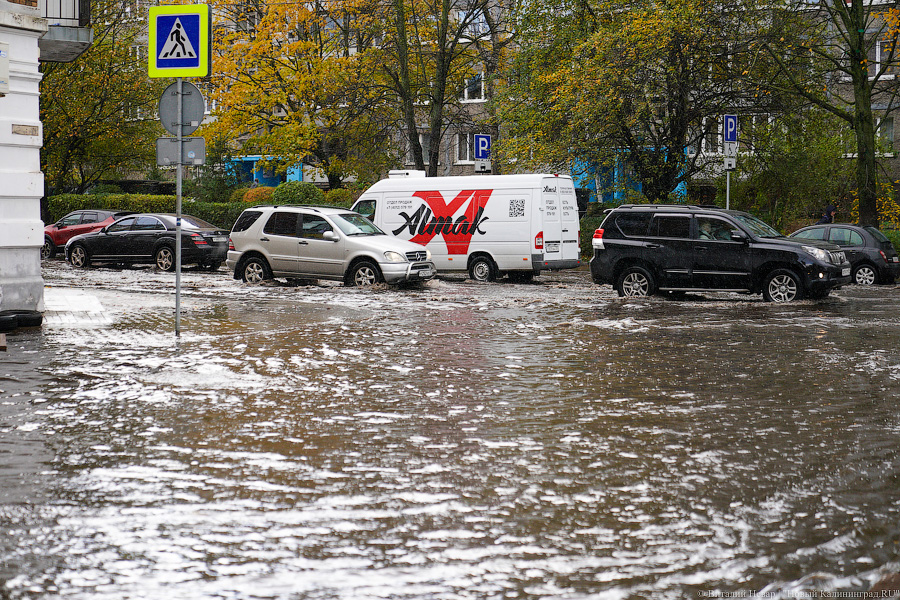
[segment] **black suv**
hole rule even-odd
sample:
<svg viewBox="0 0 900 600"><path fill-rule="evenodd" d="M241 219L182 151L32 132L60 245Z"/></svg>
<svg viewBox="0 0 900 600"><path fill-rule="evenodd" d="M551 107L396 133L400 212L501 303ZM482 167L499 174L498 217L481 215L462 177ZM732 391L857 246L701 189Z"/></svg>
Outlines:
<svg viewBox="0 0 900 600"><path fill-rule="evenodd" d="M685 205L623 205L609 211L600 228L595 231L592 242L594 253L590 264L593 281L598 284L612 284L622 296L645 296L660 291L684 291L711 290L762 293L766 301L785 302L805 298L823 298L833 289L850 283L851 267L843 251L836 245L814 240L801 240L786 238L764 222L744 212Z"/></svg>

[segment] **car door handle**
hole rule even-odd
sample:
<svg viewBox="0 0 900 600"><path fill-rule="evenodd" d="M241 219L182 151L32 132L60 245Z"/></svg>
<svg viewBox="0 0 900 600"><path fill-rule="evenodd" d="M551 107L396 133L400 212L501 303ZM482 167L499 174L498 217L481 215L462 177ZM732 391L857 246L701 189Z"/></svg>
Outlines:
<svg viewBox="0 0 900 600"><path fill-rule="evenodd" d="M699 252L706 252L708 251L708 247L704 246L696 246L695 249Z"/></svg>
<svg viewBox="0 0 900 600"><path fill-rule="evenodd" d="M308 245L308 242L304 240L299 240L298 243L300 245Z"/></svg>
<svg viewBox="0 0 900 600"><path fill-rule="evenodd" d="M661 245L657 244L648 244L646 247L650 249L657 249L661 247Z"/></svg>
<svg viewBox="0 0 900 600"><path fill-rule="evenodd" d="M266 242L270 241L269 238L263 237L264 238L260 238L261 243L262 242Z"/></svg>

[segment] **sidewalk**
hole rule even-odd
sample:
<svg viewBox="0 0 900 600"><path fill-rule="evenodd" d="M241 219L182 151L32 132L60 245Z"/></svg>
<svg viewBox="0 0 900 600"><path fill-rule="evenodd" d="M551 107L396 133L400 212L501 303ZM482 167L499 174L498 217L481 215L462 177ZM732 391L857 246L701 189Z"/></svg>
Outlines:
<svg viewBox="0 0 900 600"><path fill-rule="evenodd" d="M44 303L45 307L43 323L46 326L73 326L104 327L112 324L112 320L96 296L83 290L63 289L51 287L44 287Z"/></svg>

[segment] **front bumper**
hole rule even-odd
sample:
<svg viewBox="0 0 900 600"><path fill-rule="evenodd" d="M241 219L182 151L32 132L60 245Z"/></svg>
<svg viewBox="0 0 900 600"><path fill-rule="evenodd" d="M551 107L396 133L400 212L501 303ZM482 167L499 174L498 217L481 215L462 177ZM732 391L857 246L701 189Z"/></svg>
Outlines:
<svg viewBox="0 0 900 600"><path fill-rule="evenodd" d="M815 294L828 291L851 283L852 279L850 263L845 263L841 265L829 265L817 264L808 266L805 272L805 287L809 293Z"/></svg>
<svg viewBox="0 0 900 600"><path fill-rule="evenodd" d="M437 272L436 268L433 262L429 261L420 261L412 263L380 263L379 265L385 282L389 284L395 284L407 282L426 281L434 278Z"/></svg>

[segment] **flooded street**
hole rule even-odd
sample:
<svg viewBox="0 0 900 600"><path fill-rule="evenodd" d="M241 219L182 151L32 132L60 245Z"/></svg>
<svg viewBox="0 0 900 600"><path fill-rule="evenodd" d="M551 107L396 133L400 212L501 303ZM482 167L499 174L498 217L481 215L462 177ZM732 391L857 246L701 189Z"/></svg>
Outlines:
<svg viewBox="0 0 900 600"><path fill-rule="evenodd" d="M760 592L771 598L794 598L815 590L867 591L883 574L900 572L900 286L846 287L824 300L774 306L753 295L699 294L679 299L621 300L609 286L594 286L585 270L542 275L532 284L478 284L460 277L434 280L421 287L360 290L335 284L246 286L225 272L185 271L181 339L174 337L174 276L144 268L75 270L59 260L45 263L48 311L43 328L8 335L9 351L0 352L0 599L296 599L671 599Z"/></svg>

